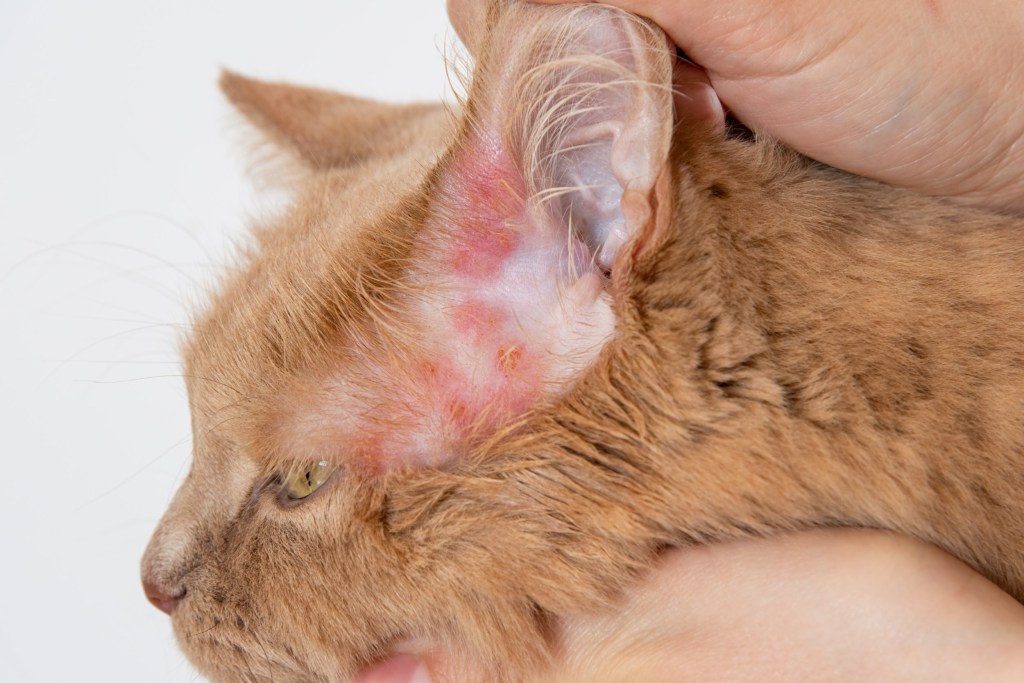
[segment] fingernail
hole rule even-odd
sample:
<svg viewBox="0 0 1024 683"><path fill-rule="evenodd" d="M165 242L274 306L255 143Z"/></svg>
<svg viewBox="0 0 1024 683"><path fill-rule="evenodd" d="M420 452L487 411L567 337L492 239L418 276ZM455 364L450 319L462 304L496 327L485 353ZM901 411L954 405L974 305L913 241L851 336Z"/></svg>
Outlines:
<svg viewBox="0 0 1024 683"><path fill-rule="evenodd" d="M709 122L720 131L725 129L725 111L723 105L711 84L708 75L699 66L678 59L674 66L673 77L675 88L674 98L679 118L685 120L700 120Z"/></svg>
<svg viewBox="0 0 1024 683"><path fill-rule="evenodd" d="M695 119L709 122L720 130L725 128L725 114L723 106L712 86L705 83L682 83L676 85L676 95L675 100L679 117L683 119Z"/></svg>

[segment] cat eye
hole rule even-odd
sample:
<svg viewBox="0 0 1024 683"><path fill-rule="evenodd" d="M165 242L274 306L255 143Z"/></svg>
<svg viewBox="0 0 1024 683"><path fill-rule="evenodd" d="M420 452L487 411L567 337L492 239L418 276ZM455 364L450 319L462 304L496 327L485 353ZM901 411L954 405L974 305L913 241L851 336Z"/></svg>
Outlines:
<svg viewBox="0 0 1024 683"><path fill-rule="evenodd" d="M296 501L306 498L318 489L329 479L335 468L327 460L322 460L315 463L297 466L287 472L282 481L284 495L291 501Z"/></svg>

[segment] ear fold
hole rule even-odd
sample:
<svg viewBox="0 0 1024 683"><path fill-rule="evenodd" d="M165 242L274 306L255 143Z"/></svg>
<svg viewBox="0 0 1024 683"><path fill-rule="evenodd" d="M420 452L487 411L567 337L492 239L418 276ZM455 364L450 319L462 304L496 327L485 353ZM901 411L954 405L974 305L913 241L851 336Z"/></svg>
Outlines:
<svg viewBox="0 0 1024 683"><path fill-rule="evenodd" d="M294 153L305 162L318 169L353 165L372 157L378 158L401 152L413 144L423 133L427 118L443 115L441 104L390 105L319 89L256 81L226 70L221 75L220 87L230 102L275 144Z"/></svg>
<svg viewBox="0 0 1024 683"><path fill-rule="evenodd" d="M673 52L663 34L644 20L612 8L597 5L549 6L509 3L493 13L487 42L483 45L469 98L469 114L476 127L464 155L481 157L494 156L488 141L499 140L503 157L519 169L528 209L537 224L560 223L566 231L586 244L602 269L609 270L621 245L652 220L656 181L667 165L673 121L671 80ZM466 165L455 165L452 174L464 172Z"/></svg>

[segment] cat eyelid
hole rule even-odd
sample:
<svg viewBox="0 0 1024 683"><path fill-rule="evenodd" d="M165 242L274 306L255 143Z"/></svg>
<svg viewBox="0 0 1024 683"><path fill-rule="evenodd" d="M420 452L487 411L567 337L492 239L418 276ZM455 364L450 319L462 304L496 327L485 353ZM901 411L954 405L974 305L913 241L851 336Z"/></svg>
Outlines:
<svg viewBox="0 0 1024 683"><path fill-rule="evenodd" d="M295 466L278 474L275 480L279 488L277 497L280 505L285 508L292 508L307 502L314 497L328 484L338 469L327 460L320 460L299 466Z"/></svg>

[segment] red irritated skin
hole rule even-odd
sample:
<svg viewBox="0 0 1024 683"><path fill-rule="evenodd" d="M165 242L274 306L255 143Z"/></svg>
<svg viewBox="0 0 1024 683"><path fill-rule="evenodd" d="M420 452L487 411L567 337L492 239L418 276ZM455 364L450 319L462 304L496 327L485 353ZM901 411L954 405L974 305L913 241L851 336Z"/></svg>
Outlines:
<svg viewBox="0 0 1024 683"><path fill-rule="evenodd" d="M313 459L327 459L374 474L402 467L439 465L466 454L475 443L519 419L547 398L553 398L594 359L613 332L614 321L605 277L583 243L548 216L544 207L528 199L524 179L497 141L477 136L438 174L436 207L414 244L417 265L411 273L402 307L406 309L415 340L390 353L381 350L401 343L381 338L375 353L353 355L331 376L319 380L320 387L305 396L280 424L280 434L292 453L301 452Z"/></svg>
<svg viewBox="0 0 1024 683"><path fill-rule="evenodd" d="M458 155L444 172L441 182L444 197L439 203L445 210L435 216L430 227L447 233L448 244L438 246L439 253L448 255L442 272L451 273L465 279L478 279L480 284L491 284L498 278L505 263L522 244L526 211L526 186L521 174L504 152L499 142L478 135L467 151Z"/></svg>

